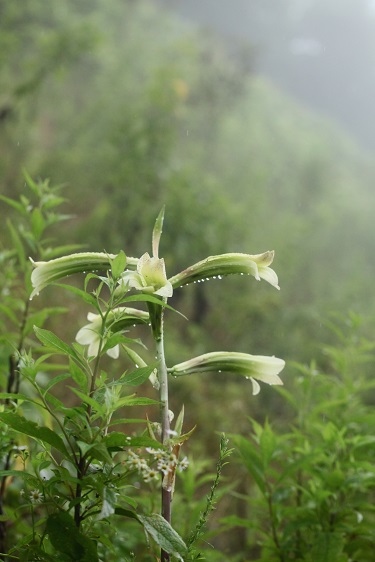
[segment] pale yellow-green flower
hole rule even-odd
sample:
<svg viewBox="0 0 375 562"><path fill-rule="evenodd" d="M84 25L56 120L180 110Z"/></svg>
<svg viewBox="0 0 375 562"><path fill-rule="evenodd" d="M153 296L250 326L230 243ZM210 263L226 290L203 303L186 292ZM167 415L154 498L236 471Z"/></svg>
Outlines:
<svg viewBox="0 0 375 562"><path fill-rule="evenodd" d="M103 329L103 320L101 316L90 312L87 316L89 323L81 328L76 335L76 341L82 345L88 345L88 357L97 357L99 350L101 340L104 347L107 334L102 335ZM131 308L122 307L112 310L107 316L104 330L111 333L120 331L135 324L146 323L149 321L149 314L146 312ZM116 359L119 355L119 344L105 351L109 356Z"/></svg>
<svg viewBox="0 0 375 562"><path fill-rule="evenodd" d="M246 274L253 275L256 280L263 279L279 290L278 277L274 270L269 267L274 258L274 251L268 251L261 254L252 255L239 253L230 253L219 255L211 256L189 267L183 271L169 279L174 289L194 282L198 282L212 278L219 278L222 276L233 274Z"/></svg>
<svg viewBox="0 0 375 562"><path fill-rule="evenodd" d="M223 371L235 373L242 375L251 380L253 388L253 395L259 394L260 387L257 381L261 381L270 385L282 385L283 383L278 375L285 366L285 361L281 359L274 357L254 355L236 352L213 352L204 354L174 366L167 371L174 376L180 376L214 371L219 372Z"/></svg>
<svg viewBox="0 0 375 562"><path fill-rule="evenodd" d="M31 276L32 285L34 289L30 297L31 299L49 284L72 274L80 272L91 272L95 271L106 270L111 267L111 260L115 258L115 255L104 253L84 252L69 255L48 261L41 261L35 262L31 259L34 269ZM130 269L135 269L138 260L134 258L127 258L126 267Z"/></svg>
<svg viewBox="0 0 375 562"><path fill-rule="evenodd" d="M164 297L171 297L173 293L173 286L167 278L166 273L164 259L156 257L151 257L148 253L144 253L138 261L137 266L137 271L125 271L122 275L120 282L120 286L132 288L150 294L158 295Z"/></svg>

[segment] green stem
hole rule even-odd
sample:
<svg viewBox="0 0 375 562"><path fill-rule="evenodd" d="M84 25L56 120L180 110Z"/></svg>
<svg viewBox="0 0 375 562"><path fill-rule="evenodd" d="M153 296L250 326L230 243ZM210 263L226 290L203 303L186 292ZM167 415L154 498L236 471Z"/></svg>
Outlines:
<svg viewBox="0 0 375 562"><path fill-rule="evenodd" d="M169 407L168 376L164 348L164 331L163 327L164 311L163 307L149 302L149 307L150 317L153 335L155 341L157 364L158 378L160 386L161 420L162 436L162 441L163 445L167 445L170 434ZM171 513L172 491L165 489L162 485L161 496L161 501L162 515L167 522L171 524ZM162 549L161 554L161 562L170 562L170 555Z"/></svg>

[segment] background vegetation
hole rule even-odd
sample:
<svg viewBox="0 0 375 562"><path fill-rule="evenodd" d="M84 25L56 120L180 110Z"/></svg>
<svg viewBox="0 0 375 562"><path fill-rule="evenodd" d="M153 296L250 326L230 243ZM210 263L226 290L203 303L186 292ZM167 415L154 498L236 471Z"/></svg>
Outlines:
<svg viewBox="0 0 375 562"><path fill-rule="evenodd" d="M152 2L108 0L105 4L96 0L73 2L26 0L21 4L0 0L0 193L11 197L24 191L23 167L34 177L51 178L52 183L65 183L66 212L75 216L58 233L66 243L80 243L90 250L123 251L136 256L148 245L150 227L161 206L166 203L166 219L162 243L168 271L173 273L209 254L237 251L256 253L275 248L281 293L268 291L262 284L255 289L242 278L213 282L198 293L193 286L186 287L175 306L195 322L189 325L177 317L171 320L167 353L172 364L204 350L227 349L278 355L289 362L284 377L287 390L296 376L294 362L310 364L314 357L323 370L330 368L326 348L336 340L326 325L336 311L373 315L372 282L374 275L373 207L375 170L371 158L332 123L309 112L252 72L256 53L246 45L236 44L229 48L216 37L196 32ZM215 386L203 378L185 381L174 394L177 403L190 402L197 428L196 449L213 454L212 435L214 431L248 432L248 414L263 422L267 414L272 421L288 417L284 398L266 390L255 400L247 383L222 379ZM72 341L87 312L77 309L73 297L61 337ZM3 219L0 230L4 248L9 236ZM2 217L12 220L12 212L2 204ZM244 282L249 287L248 298L243 299ZM228 323L228 311L235 311Z"/></svg>

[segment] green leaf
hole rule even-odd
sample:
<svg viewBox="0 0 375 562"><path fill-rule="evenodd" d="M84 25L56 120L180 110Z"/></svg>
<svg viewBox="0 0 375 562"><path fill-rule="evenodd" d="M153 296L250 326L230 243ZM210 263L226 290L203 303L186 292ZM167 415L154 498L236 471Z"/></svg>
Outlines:
<svg viewBox="0 0 375 562"><path fill-rule="evenodd" d="M264 468L266 469L270 462L276 447L276 438L268 422L266 422L265 426L262 430L259 443L260 445L260 450Z"/></svg>
<svg viewBox="0 0 375 562"><path fill-rule="evenodd" d="M39 186L32 178L24 168L22 171L26 182L28 186L37 197L40 198L41 196L41 190Z"/></svg>
<svg viewBox="0 0 375 562"><path fill-rule="evenodd" d="M54 283L55 286L63 288L75 294L80 297L83 301L92 306L96 309L98 309L98 305L96 300L94 296L76 287L67 284L59 283Z"/></svg>
<svg viewBox="0 0 375 562"><path fill-rule="evenodd" d="M38 207L34 208L31 214L31 222L32 232L36 240L39 240L46 226L42 213Z"/></svg>
<svg viewBox="0 0 375 562"><path fill-rule="evenodd" d="M7 221L7 225L11 235L12 240L15 250L16 250L19 262L22 268L23 269L25 265L26 259L24 247L18 233L11 223L11 221Z"/></svg>
<svg viewBox="0 0 375 562"><path fill-rule="evenodd" d="M30 421L23 417L13 413L2 412L0 415L0 420L16 431L29 436L53 447L68 457L69 455L64 443L60 436L52 430L46 427L40 427L34 422Z"/></svg>
<svg viewBox="0 0 375 562"><path fill-rule="evenodd" d="M147 381L149 377L156 367L156 363L144 367L138 368L138 369L128 374L122 375L119 381L122 384L129 386L137 386Z"/></svg>
<svg viewBox="0 0 375 562"><path fill-rule="evenodd" d="M165 206L163 206L155 222L155 223L152 235L152 247L153 255L154 257L158 257L158 255L160 240L162 232L164 218Z"/></svg>
<svg viewBox="0 0 375 562"><path fill-rule="evenodd" d="M85 536L78 530L72 517L66 512L61 512L49 516L46 525L46 531L53 546L57 551L68 556L72 562L99 562L96 543Z"/></svg>
<svg viewBox="0 0 375 562"><path fill-rule="evenodd" d="M188 556L188 548L180 536L162 516L158 514L153 514L149 516L138 515L138 519L143 525L146 532L151 535L157 544L166 552L174 556L183 562L183 557Z"/></svg>
<svg viewBox="0 0 375 562"><path fill-rule="evenodd" d="M0 195L0 199L8 204L18 211L21 215L26 216L28 214L26 210L24 205L22 203L2 195Z"/></svg>
<svg viewBox="0 0 375 562"><path fill-rule="evenodd" d="M116 507L115 510L115 514L123 516L134 519L139 522L138 515L134 512L130 510L122 508L123 507Z"/></svg>
<svg viewBox="0 0 375 562"><path fill-rule="evenodd" d="M0 478L9 477L18 477L24 479L29 484L32 486L38 486L40 482L39 481L36 477L24 471L16 470L0 470Z"/></svg>
<svg viewBox="0 0 375 562"><path fill-rule="evenodd" d="M95 443L88 443L81 441L77 441L77 444L82 454L86 457L90 457L91 459L95 459L107 463L111 463L112 460L105 446L101 443L93 442Z"/></svg>
<svg viewBox="0 0 375 562"><path fill-rule="evenodd" d="M182 432L183 427L184 415L184 404L178 416L175 424L175 428L174 428L178 436L180 436Z"/></svg>
<svg viewBox="0 0 375 562"><path fill-rule="evenodd" d="M75 361L70 358L69 363L69 368L70 374L75 383L80 387L83 392L87 391L88 383L87 375L85 373L75 362Z"/></svg>
<svg viewBox="0 0 375 562"><path fill-rule="evenodd" d="M309 561L314 562L331 562L337 560L343 549L344 545L344 540L342 534L335 532L321 532L316 536L310 551Z"/></svg>
<svg viewBox="0 0 375 562"><path fill-rule="evenodd" d="M118 408L122 406L131 406L154 405L158 405L161 403L160 402L149 398L143 397L139 397L134 398L130 396L129 397L125 397L121 398L116 404Z"/></svg>
<svg viewBox="0 0 375 562"><path fill-rule="evenodd" d="M252 443L241 435L232 435L233 440L238 449L241 456L244 464L247 469L253 477L255 481L262 493L266 492L265 491L265 477L263 469L263 464L261 459Z"/></svg>
<svg viewBox="0 0 375 562"><path fill-rule="evenodd" d="M114 279L118 279L124 271L126 266L127 259L125 253L121 250L117 256L112 260L111 261L111 267L112 275Z"/></svg>
<svg viewBox="0 0 375 562"><path fill-rule="evenodd" d="M40 406L40 403L37 402L26 395L19 393L13 393L1 392L0 395L0 399L3 400L9 400L22 401L31 402Z"/></svg>
<svg viewBox="0 0 375 562"><path fill-rule="evenodd" d="M97 517L98 521L105 518L115 513L117 494L113 488L105 487L103 491L102 508L100 513Z"/></svg>
<svg viewBox="0 0 375 562"><path fill-rule="evenodd" d="M72 387L69 388L75 393L75 394L81 398L83 402L91 406L100 416L104 416L105 412L105 409L101 404L91 397L87 395Z"/></svg>
<svg viewBox="0 0 375 562"><path fill-rule="evenodd" d="M79 361L79 358L77 354L74 349L64 342L54 334L49 331L35 326L34 331L37 337L45 346L54 351L61 354L68 355L73 358Z"/></svg>
<svg viewBox="0 0 375 562"><path fill-rule="evenodd" d="M167 304L161 299L151 295L143 294L138 294L136 295L131 295L123 299L121 303L130 302L149 302L170 310L176 313L186 319L186 316L171 306Z"/></svg>

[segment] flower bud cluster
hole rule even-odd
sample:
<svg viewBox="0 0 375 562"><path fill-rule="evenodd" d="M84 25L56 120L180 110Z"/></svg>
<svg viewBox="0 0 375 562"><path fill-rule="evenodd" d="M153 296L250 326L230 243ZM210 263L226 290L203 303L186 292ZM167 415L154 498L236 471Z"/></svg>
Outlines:
<svg viewBox="0 0 375 562"><path fill-rule="evenodd" d="M187 457L185 457L180 461L175 454L161 449L155 449L150 447L145 449L150 456L148 461L133 451L129 451L128 456L125 462L130 469L138 471L142 476L145 482L150 482L153 480L158 480L160 475L165 476L170 473L174 473L177 469L181 472L187 468L189 464Z"/></svg>

